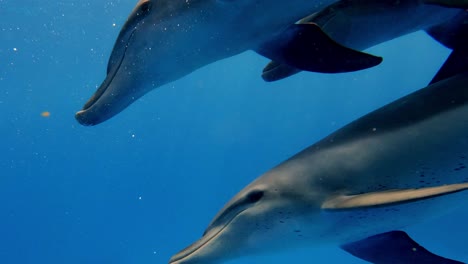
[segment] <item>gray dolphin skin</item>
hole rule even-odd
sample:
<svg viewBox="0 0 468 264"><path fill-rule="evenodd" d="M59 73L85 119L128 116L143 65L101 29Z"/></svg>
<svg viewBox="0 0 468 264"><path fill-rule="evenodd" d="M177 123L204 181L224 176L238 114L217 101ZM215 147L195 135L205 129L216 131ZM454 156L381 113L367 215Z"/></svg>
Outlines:
<svg viewBox="0 0 468 264"><path fill-rule="evenodd" d="M256 254L273 252L293 247L327 244L340 246L351 254L375 263L462 263L434 255L418 245L403 232L394 231L444 213L464 204L468 196L468 153L468 73L464 72L438 82L393 102L352 122L287 160L258 178L234 196L214 218L201 238L193 244L172 257L170 264L197 264L220 263L235 258ZM378 254L369 254L371 247L378 247Z"/></svg>
<svg viewBox="0 0 468 264"><path fill-rule="evenodd" d="M83 125L96 125L116 115L139 98L154 89L176 80L210 63L250 50L254 51L275 61L303 70L330 73L346 72L360 70L378 65L383 59L342 46L330 38L315 24L296 24L297 21L338 1L334 0L211 0L140 0L124 25L116 41L110 57L107 69L107 76L95 93L75 116L78 122ZM455 15L460 10L431 5L423 12L416 15L425 22L428 17L431 23L438 23ZM414 2L418 0L404 0L397 3ZM381 31L393 31L393 26Z"/></svg>
<svg viewBox="0 0 468 264"><path fill-rule="evenodd" d="M343 0L329 6L300 20L299 23L314 23L320 26L321 28L328 36L342 45L357 50L363 50L384 42L421 30L427 30L452 20L458 21L461 23L465 23L467 11L458 9L462 6L464 0L460 1L436 0L406 0L402 1L382 0L377 1L371 0ZM262 78L267 82L276 81L290 76L302 71L287 64L283 64L273 61L268 64L263 71ZM440 8L442 5L449 8ZM447 30L444 34L450 34Z"/></svg>

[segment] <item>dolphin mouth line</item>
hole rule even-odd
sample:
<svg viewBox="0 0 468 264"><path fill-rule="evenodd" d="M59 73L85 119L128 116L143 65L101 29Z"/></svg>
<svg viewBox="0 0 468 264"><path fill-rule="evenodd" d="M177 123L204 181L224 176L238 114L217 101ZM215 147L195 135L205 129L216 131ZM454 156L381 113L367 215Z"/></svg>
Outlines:
<svg viewBox="0 0 468 264"><path fill-rule="evenodd" d="M126 55L126 52L129 46L129 44L133 38L134 34L135 34L136 28L134 28L129 37L127 42L126 42L122 57L120 59L114 71L112 72L110 77L106 77L104 83L93 95L85 104L82 110L80 110L77 114L83 113L84 112L88 110L94 105L95 105L98 100L103 96L109 87L116 75L119 70Z"/></svg>
<svg viewBox="0 0 468 264"><path fill-rule="evenodd" d="M196 246L196 247L192 249L188 252L180 256L176 256L179 254L177 254L172 258L171 259L169 264L180 261L192 255L206 245L220 234L236 217L246 210L247 209L244 209L238 213L231 218L226 224L215 233L208 238L204 240L201 244L197 245ZM203 236L202 238L190 245L187 247L190 248L199 241L203 239ZM185 249L180 252L187 250Z"/></svg>

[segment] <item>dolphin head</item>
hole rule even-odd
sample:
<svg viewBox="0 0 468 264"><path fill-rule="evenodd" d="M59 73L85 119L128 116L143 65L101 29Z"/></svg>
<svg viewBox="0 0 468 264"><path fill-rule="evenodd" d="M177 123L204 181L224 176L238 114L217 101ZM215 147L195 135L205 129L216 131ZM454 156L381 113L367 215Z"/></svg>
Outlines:
<svg viewBox="0 0 468 264"><path fill-rule="evenodd" d="M183 1L168 1L140 0L125 23L116 41L108 63L106 78L94 94L76 115L78 122L84 125L96 125L116 115L136 100L150 91L165 84L178 79L203 66L226 56L226 50L219 47L225 47L233 55L241 51L224 45L222 33L212 28L216 21L220 21L219 15L215 8L227 8L217 4L212 4L213 0ZM213 48L216 42L218 49Z"/></svg>
<svg viewBox="0 0 468 264"><path fill-rule="evenodd" d="M170 264L219 263L231 259L243 256L267 253L279 248L283 249L300 244L307 240L306 234L319 233L311 223L319 221L320 207L316 199L305 197L293 189L265 185L257 181L248 186L234 197L214 218L200 239L171 258Z"/></svg>
<svg viewBox="0 0 468 264"><path fill-rule="evenodd" d="M107 76L101 85L93 95L76 115L78 122L84 125L96 125L110 118L124 109L134 101L150 90L142 80L146 80L145 75L149 74L144 66L145 54L148 54L148 47L144 47L144 41L134 38L141 31L153 9L153 3L149 0L140 0L134 9L121 30L113 49L107 67Z"/></svg>

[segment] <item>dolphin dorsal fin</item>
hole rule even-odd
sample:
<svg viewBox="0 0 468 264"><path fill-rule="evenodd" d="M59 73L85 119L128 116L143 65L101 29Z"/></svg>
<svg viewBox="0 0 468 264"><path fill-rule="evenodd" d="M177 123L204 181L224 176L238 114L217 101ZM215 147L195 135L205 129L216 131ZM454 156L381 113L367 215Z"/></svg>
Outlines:
<svg viewBox="0 0 468 264"><path fill-rule="evenodd" d="M459 184L443 185L443 186L414 189L400 189L378 192L374 192L355 195L340 195L327 200L323 203L321 208L327 210L332 210L355 209L366 207L385 206L397 203L407 203L449 194L466 190L468 189L468 183L461 183Z"/></svg>

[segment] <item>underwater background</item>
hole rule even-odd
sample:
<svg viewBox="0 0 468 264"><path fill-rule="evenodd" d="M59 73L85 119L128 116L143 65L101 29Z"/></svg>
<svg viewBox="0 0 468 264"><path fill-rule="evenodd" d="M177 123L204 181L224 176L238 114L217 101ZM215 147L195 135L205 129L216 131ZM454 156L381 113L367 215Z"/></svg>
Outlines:
<svg viewBox="0 0 468 264"><path fill-rule="evenodd" d="M73 117L104 79L108 57L121 27L135 4L136 0L92 1L66 1L0 0L0 264L21 263L167 263L170 257L199 238L211 219L234 194L262 173L356 118L424 86L428 83L450 52L421 31L371 48L369 52L384 57L384 62L377 67L353 73L332 75L309 73L302 73L275 83L266 83L260 78L261 71L268 60L250 51L210 65L148 94L117 116L95 127L82 127ZM467 262L468 209L464 206L448 215L405 229L415 240L436 254ZM242 258L228 263L365 263L336 247L324 246L319 248L303 248L271 255Z"/></svg>

